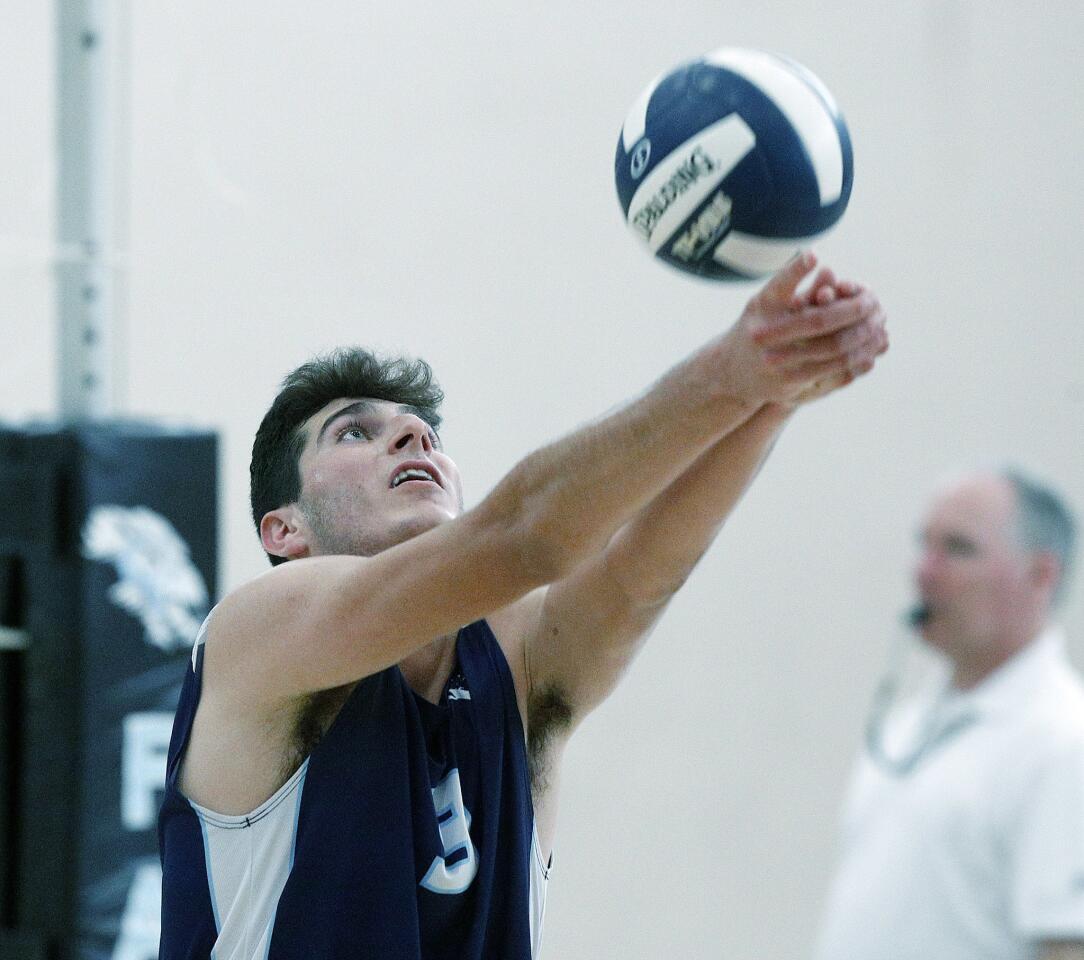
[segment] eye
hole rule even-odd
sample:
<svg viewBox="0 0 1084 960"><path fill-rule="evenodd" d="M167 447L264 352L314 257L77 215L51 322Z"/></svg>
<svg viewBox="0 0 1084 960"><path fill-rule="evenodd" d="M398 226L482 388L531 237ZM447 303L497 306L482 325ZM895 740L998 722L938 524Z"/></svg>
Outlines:
<svg viewBox="0 0 1084 960"><path fill-rule="evenodd" d="M975 555L977 552L977 545L972 541L966 538L958 536L950 536L945 539L943 546L945 553L951 556L964 557Z"/></svg>
<svg viewBox="0 0 1084 960"><path fill-rule="evenodd" d="M336 439L338 443L344 440L367 440L371 439L371 435L368 429L359 421L355 420L351 420L343 424L336 432Z"/></svg>

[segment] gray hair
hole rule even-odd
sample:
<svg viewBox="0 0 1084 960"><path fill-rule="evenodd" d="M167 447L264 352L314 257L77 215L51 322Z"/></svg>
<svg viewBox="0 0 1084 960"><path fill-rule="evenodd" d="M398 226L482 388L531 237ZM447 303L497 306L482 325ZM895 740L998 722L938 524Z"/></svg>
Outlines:
<svg viewBox="0 0 1084 960"><path fill-rule="evenodd" d="M1001 470L999 475L1011 484L1015 494L1017 535L1023 547L1029 551L1051 553L1059 560L1060 573L1054 594L1055 605L1062 599L1074 560L1076 532L1074 516L1063 498L1052 488L1013 467Z"/></svg>

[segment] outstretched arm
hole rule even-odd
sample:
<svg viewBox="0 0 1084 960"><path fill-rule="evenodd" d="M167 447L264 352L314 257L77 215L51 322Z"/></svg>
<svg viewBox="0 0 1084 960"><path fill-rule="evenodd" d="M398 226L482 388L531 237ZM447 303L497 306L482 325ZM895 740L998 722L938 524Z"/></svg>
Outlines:
<svg viewBox="0 0 1084 960"><path fill-rule="evenodd" d="M545 691L546 702L565 701L567 731L609 693L644 641L664 606L692 571L755 476L794 407L794 402L767 404L736 430L718 439L680 475L630 519L597 558L531 598L536 609L525 603L518 612L526 645L523 671L531 690ZM872 367L875 357L887 348L883 314L874 298L865 306L865 323L842 334L851 341L852 366L806 388L795 400L809 400L842 386ZM810 302L825 304L858 297L861 291L855 284L839 284L825 271L795 308L801 309ZM777 362L786 363L791 355L783 349ZM827 343L820 345L826 354L839 346Z"/></svg>
<svg viewBox="0 0 1084 960"><path fill-rule="evenodd" d="M351 682L396 663L433 639L509 604L539 586L563 579L601 553L618 530L680 476L720 438L745 421L765 402L789 402L820 379L844 374L855 360L845 341L849 331L868 327L872 296L863 294L828 305L810 304L795 310L791 302L798 284L812 269L815 259L808 254L780 272L749 305L737 325L669 371L643 395L615 413L527 457L472 511L372 557L323 556L285 563L232 594L220 605L211 628L231 637L228 646L207 645L217 683L234 688L233 699L268 708L302 694ZM785 363L774 356L786 351Z"/></svg>
<svg viewBox="0 0 1084 960"><path fill-rule="evenodd" d="M707 549L758 470L789 414L783 407L765 406L736 430L719 441L625 525L599 555L566 577L492 619L512 662L521 667L524 703L530 727L532 711L538 704L560 716L565 736L611 691L641 647L664 608Z"/></svg>

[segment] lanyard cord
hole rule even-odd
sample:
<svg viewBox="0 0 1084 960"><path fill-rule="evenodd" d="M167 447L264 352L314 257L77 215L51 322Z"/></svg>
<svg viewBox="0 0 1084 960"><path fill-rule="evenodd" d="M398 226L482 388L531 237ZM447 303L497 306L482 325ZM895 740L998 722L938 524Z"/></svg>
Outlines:
<svg viewBox="0 0 1084 960"><path fill-rule="evenodd" d="M920 725L919 732L910 749L894 756L885 748L884 735L887 718L898 696L906 647L902 640L891 645L889 666L877 686L869 712L865 730L865 743L870 756L883 770L897 777L907 776L929 755L976 721L978 717L974 711L964 713L943 724L945 708L950 696L948 682L939 692Z"/></svg>

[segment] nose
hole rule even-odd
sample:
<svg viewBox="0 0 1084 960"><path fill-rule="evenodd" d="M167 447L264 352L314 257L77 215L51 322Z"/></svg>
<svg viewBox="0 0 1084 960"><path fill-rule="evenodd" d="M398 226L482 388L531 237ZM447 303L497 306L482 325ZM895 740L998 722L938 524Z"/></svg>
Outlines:
<svg viewBox="0 0 1084 960"><path fill-rule="evenodd" d="M915 576L918 585L921 591L928 592L934 585L938 579L940 568L940 557L936 551L927 548L922 553L916 565Z"/></svg>
<svg viewBox="0 0 1084 960"><path fill-rule="evenodd" d="M413 414L404 414L392 430L389 452L400 452L407 449L415 449L427 454L431 452L433 448L430 433L430 427L425 421Z"/></svg>

